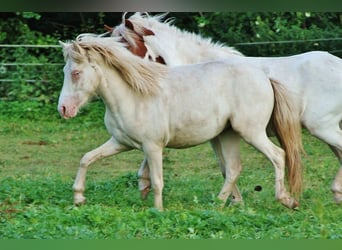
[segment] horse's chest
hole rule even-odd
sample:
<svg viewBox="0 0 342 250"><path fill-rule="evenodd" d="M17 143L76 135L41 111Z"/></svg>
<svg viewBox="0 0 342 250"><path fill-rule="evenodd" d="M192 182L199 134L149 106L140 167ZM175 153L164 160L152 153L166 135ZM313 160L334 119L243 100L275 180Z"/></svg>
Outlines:
<svg viewBox="0 0 342 250"><path fill-rule="evenodd" d="M108 132L120 143L129 147L141 149L142 142L141 142L138 131L135 127L128 125L123 121L114 117L107 115L106 114L105 121L105 125L107 129Z"/></svg>

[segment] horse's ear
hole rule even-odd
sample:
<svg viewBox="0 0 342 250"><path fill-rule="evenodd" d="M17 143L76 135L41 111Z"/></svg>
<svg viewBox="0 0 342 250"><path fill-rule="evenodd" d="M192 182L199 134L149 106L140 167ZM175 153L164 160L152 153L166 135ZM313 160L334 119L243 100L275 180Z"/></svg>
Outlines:
<svg viewBox="0 0 342 250"><path fill-rule="evenodd" d="M61 45L63 49L67 46L67 43L65 43L59 40L59 44Z"/></svg>
<svg viewBox="0 0 342 250"><path fill-rule="evenodd" d="M130 20L126 19L125 20L125 27L126 27L131 30L134 31L134 26L132 22Z"/></svg>
<svg viewBox="0 0 342 250"><path fill-rule="evenodd" d="M105 24L104 25L104 29L108 31L109 32L113 32L114 28L115 27L111 27Z"/></svg>
<svg viewBox="0 0 342 250"><path fill-rule="evenodd" d="M143 28L143 36L147 36L154 35L156 34L151 30L144 27Z"/></svg>
<svg viewBox="0 0 342 250"><path fill-rule="evenodd" d="M85 48L84 48L79 44L76 42L75 42L71 45L73 45L73 50L77 52L84 57L85 55L86 57L86 53Z"/></svg>

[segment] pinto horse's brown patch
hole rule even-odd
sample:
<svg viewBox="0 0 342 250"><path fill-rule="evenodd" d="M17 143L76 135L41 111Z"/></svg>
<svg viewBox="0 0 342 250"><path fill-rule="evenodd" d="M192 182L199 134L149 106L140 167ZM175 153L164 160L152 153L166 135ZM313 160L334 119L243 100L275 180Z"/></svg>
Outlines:
<svg viewBox="0 0 342 250"><path fill-rule="evenodd" d="M128 45L127 49L133 54L138 56L142 58L145 58L146 54L148 51L147 47L145 45L144 36L154 36L155 34L153 31L144 27L142 28L141 32L137 32L134 28L133 24L130 20L126 19L125 20L125 27L133 32L135 34L132 37L134 41L134 44L129 43L129 41L122 36L122 42L124 42L128 44ZM164 58L162 56L158 56L155 60L157 62L166 65ZM107 31L112 32L113 32L114 28L107 25L104 25L104 27ZM149 57L150 61L151 60L153 59Z"/></svg>
<svg viewBox="0 0 342 250"><path fill-rule="evenodd" d="M147 52L147 49L145 45L143 40L141 39L136 39L135 42L135 46L129 45L128 48L131 52L132 53L142 58L144 58Z"/></svg>
<svg viewBox="0 0 342 250"><path fill-rule="evenodd" d="M142 58L144 58L147 52L147 49L144 43L143 36L142 36L134 30L134 28L133 23L126 19L125 22L125 27L129 29L134 32L134 44L129 43L129 41L122 36L121 38L123 43L124 42L127 43L128 47L127 48L130 52ZM107 31L112 32L113 32L114 28L107 25L104 25L104 27ZM150 32L145 32L148 34L150 34Z"/></svg>
<svg viewBox="0 0 342 250"><path fill-rule="evenodd" d="M158 62L158 63L166 65L166 63L163 57L162 56L158 56L157 58L156 56L156 62Z"/></svg>
<svg viewBox="0 0 342 250"><path fill-rule="evenodd" d="M127 19L125 19L125 24L126 28L127 28L134 32L135 36L134 35L134 40L137 48L134 51L130 50L132 53L141 57L144 58L147 52L148 51L146 46L145 45L144 36L154 36L155 34L153 31L144 27L142 28L141 33L137 32L134 28L134 26L132 22ZM162 64L166 65L165 61L163 57L159 55L160 56L156 57L155 61L161 64ZM150 58L149 58L150 60L152 59Z"/></svg>

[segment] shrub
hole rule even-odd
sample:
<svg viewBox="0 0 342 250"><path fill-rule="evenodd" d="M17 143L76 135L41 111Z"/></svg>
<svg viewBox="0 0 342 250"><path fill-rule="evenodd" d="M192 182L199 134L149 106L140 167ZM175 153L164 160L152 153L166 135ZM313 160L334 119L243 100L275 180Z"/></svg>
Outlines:
<svg viewBox="0 0 342 250"><path fill-rule="evenodd" d="M27 100L34 99L44 103L51 103L56 100L59 91L62 85L63 75L61 70L62 66L51 65L51 63L62 63L63 59L60 51L56 57L56 48L51 48L48 50L40 48L24 47L1 47L0 54L2 64L0 67L0 78L2 79L0 87L0 98L4 100ZM0 28L1 32L0 39L0 43L5 44L55 45L58 43L57 39L46 34L43 34L37 31L31 30L25 21L31 18L39 18L39 15L27 13L8 17L5 22L0 22ZM36 66L28 65L29 64L37 64ZM57 81L61 84L56 84Z"/></svg>
<svg viewBox="0 0 342 250"><path fill-rule="evenodd" d="M240 13L236 12L232 13L228 12L222 13L206 13L194 16L198 24L198 31L206 36L212 37L218 41L224 42L231 46L235 46L243 53L250 56L281 56L301 53L312 50L322 50L329 51L341 57L342 51L338 51L341 46L341 40L334 40L334 38L341 38L342 34L341 25L341 13L335 13L290 12L281 13L277 12L265 12L261 13L255 12ZM269 42L265 44L244 45L240 43L246 43ZM295 42L299 40L315 40L313 41L305 41ZM333 40L323 40L319 41L316 39L332 39ZM277 43L277 41L290 41L288 42L281 42Z"/></svg>

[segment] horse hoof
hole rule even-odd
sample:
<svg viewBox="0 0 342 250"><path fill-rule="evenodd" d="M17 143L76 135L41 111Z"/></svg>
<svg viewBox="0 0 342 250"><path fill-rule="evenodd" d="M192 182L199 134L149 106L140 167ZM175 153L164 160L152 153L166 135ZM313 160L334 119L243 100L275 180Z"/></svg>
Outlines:
<svg viewBox="0 0 342 250"><path fill-rule="evenodd" d="M342 202L342 193L335 192L334 195L335 201L337 204L341 204Z"/></svg>
<svg viewBox="0 0 342 250"><path fill-rule="evenodd" d="M239 199L232 199L229 205L230 206L243 206L244 204L243 200Z"/></svg>
<svg viewBox="0 0 342 250"><path fill-rule="evenodd" d="M141 198L142 200L146 200L147 197L150 191L150 187L147 187L140 191L141 193Z"/></svg>
<svg viewBox="0 0 342 250"><path fill-rule="evenodd" d="M296 200L294 200L292 205L293 206L289 208L295 209L299 208L299 204L300 205L298 201Z"/></svg>
<svg viewBox="0 0 342 250"><path fill-rule="evenodd" d="M79 194L75 194L74 199L74 204L77 206L84 205L86 203L86 199L83 195Z"/></svg>
<svg viewBox="0 0 342 250"><path fill-rule="evenodd" d="M296 200L290 197L291 198L284 198L280 200L282 205L286 206L288 208L293 209L297 209L299 206L299 202Z"/></svg>

